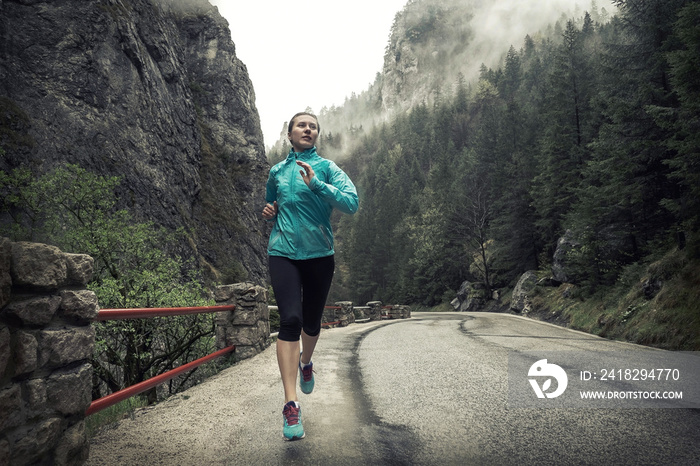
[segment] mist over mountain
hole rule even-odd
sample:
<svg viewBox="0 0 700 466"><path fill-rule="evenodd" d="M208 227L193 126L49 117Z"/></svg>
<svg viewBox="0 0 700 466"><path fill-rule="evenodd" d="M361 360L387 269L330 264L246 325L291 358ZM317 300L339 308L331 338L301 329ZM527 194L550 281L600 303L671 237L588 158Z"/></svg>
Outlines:
<svg viewBox="0 0 700 466"><path fill-rule="evenodd" d="M590 11L593 21L606 22L616 9L609 1L583 0L546 0L542 1L498 0L487 2L476 0L411 0L396 14L385 49L384 65L372 84L363 92L349 96L343 105L311 109L317 113L324 129L319 145L330 135L331 143L326 145L324 155L334 158L342 157L361 130L366 131L379 122L384 122L420 103L432 104L436 99L447 98L454 94L458 81L475 84L482 65L495 68L504 60L510 46L521 49L527 35L537 39L552 38L558 42L566 20L571 17L582 19L585 11ZM268 153L273 162L287 152L285 132Z"/></svg>
<svg viewBox="0 0 700 466"><path fill-rule="evenodd" d="M386 50L381 87L382 109L391 114L409 108L418 103L430 103L442 93L452 94L460 74L468 83L477 78L481 66L496 67L505 58L508 48L512 45L518 49L523 46L526 35L550 37L557 34L555 22L572 17L582 17L583 11L578 4L567 0L525 1L503 0L488 2L473 0L417 0L408 3L405 9L397 15ZM606 11L599 12L595 0L592 5L585 5L586 9L593 12L593 21L605 21Z"/></svg>

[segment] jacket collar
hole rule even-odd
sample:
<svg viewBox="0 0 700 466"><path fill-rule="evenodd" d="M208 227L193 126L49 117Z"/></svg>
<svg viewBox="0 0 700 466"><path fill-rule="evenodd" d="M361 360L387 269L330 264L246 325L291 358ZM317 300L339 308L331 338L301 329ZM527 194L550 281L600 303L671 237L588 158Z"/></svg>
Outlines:
<svg viewBox="0 0 700 466"><path fill-rule="evenodd" d="M288 159L296 159L307 160L316 156L316 148L315 146L302 152L295 152L293 148L289 150Z"/></svg>

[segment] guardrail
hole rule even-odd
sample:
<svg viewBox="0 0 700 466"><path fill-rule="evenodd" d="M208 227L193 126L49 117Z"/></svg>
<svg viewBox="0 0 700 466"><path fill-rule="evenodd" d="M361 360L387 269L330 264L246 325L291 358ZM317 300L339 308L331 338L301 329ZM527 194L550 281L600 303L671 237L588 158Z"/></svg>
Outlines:
<svg viewBox="0 0 700 466"><path fill-rule="evenodd" d="M232 345L174 369L113 393L92 401L85 413L86 416L93 414L131 397L142 393L183 373L196 368L203 364L232 352L236 349L236 345ZM104 309L100 310L94 320L101 321L175 316L228 311L235 311L236 305L219 305L215 306L166 308ZM380 319L389 319L396 316L391 313L398 306L381 306ZM340 320L331 322L323 322L321 327L328 327L344 324ZM324 306L329 310L340 310L343 306ZM405 311L400 309L397 316L406 317ZM353 319L353 322L365 322L371 319ZM268 306L269 309L277 309L277 306ZM270 337L275 337L277 333L272 333ZM408 308L403 305L398 308ZM370 309L366 306L361 309ZM410 316L410 309L407 315Z"/></svg>
<svg viewBox="0 0 700 466"><path fill-rule="evenodd" d="M113 393L92 401L85 413L86 416L93 414L131 397L140 394L183 373L196 368L205 363L234 351L236 345L232 345L174 369ZM169 308L101 309L94 320L101 321L175 316L228 311L233 311L236 306L230 305L214 306Z"/></svg>

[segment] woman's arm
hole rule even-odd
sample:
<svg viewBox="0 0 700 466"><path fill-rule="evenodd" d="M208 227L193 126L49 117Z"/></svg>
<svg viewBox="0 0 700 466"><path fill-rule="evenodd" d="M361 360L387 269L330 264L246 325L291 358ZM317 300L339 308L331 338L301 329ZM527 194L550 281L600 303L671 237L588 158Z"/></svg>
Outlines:
<svg viewBox="0 0 700 466"><path fill-rule="evenodd" d="M312 167L308 164L304 162L298 161L297 163L304 169L300 172L304 180L311 190L327 202L333 207L344 213L353 214L357 211L359 204L359 200L356 189L354 185L346 173L333 162L329 160L329 183L325 183L316 176Z"/></svg>

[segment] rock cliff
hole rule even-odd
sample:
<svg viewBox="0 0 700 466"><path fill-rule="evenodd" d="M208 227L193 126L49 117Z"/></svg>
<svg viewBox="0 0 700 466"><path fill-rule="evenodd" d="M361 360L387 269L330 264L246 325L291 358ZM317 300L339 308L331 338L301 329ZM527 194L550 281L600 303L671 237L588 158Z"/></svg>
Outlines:
<svg viewBox="0 0 700 466"><path fill-rule="evenodd" d="M0 169L6 171L24 164L40 174L66 161L102 175L124 177L117 194L123 206L133 212L138 220L149 220L173 230L183 226L188 235L179 252L185 257L195 257L211 279L227 282L245 279L260 283L265 279L265 230L258 213L264 201L264 186L268 169L253 87L244 64L237 58L227 23L207 0L62 0L0 0L0 143L6 152L0 160Z"/></svg>

